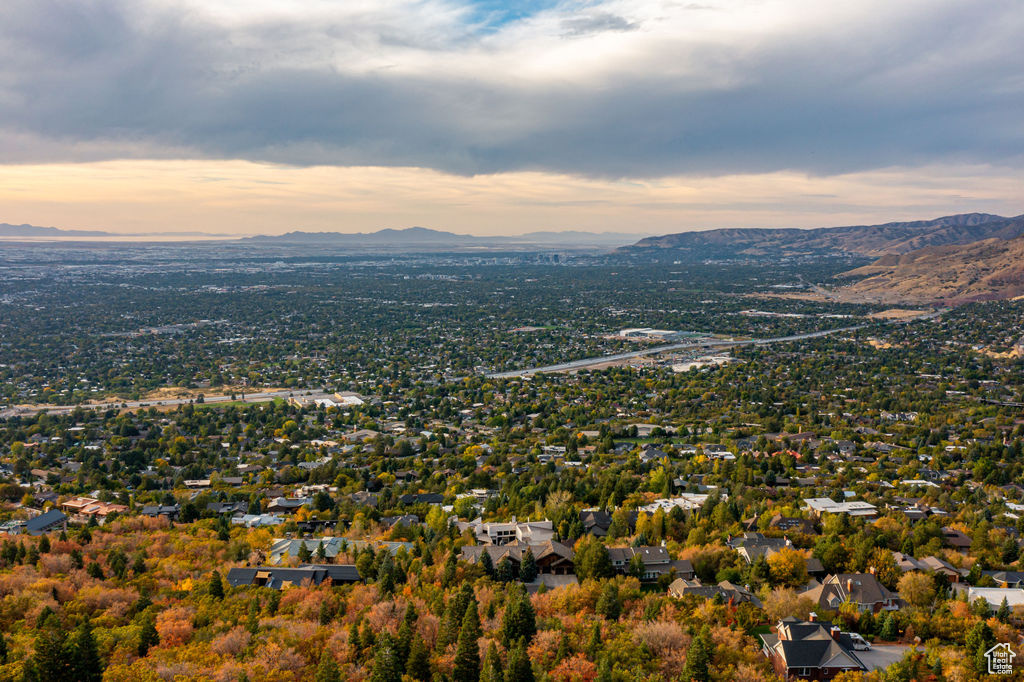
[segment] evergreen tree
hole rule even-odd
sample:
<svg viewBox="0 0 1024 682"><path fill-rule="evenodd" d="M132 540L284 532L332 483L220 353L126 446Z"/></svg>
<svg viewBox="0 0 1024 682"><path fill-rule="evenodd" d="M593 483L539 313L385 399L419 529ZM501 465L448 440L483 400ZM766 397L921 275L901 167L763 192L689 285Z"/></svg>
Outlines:
<svg viewBox="0 0 1024 682"><path fill-rule="evenodd" d="M555 657L555 662L558 663L568 657L571 653L571 648L567 634L563 631Z"/></svg>
<svg viewBox="0 0 1024 682"><path fill-rule="evenodd" d="M442 577L442 587L446 589L452 586L455 581L457 573L457 559L454 551L451 552L446 560Z"/></svg>
<svg viewBox="0 0 1024 682"><path fill-rule="evenodd" d="M898 625L896 620L892 613L889 613L886 617L880 633L881 639L885 641L892 641L898 638L899 634Z"/></svg>
<svg viewBox="0 0 1024 682"><path fill-rule="evenodd" d="M41 554L45 554L50 553L51 549L51 544L49 539L47 535L42 535L38 545L38 549Z"/></svg>
<svg viewBox="0 0 1024 682"><path fill-rule="evenodd" d="M457 643L454 663L453 678L454 682L478 682L480 675L480 658L478 641L481 634L477 605L475 599L467 608Z"/></svg>
<svg viewBox="0 0 1024 682"><path fill-rule="evenodd" d="M250 606L246 623L246 628L249 633L254 635L258 632L260 624L260 609L258 600L254 599Z"/></svg>
<svg viewBox="0 0 1024 682"><path fill-rule="evenodd" d="M862 612L858 622L858 631L862 633L870 633L875 631L875 620L871 610L867 610Z"/></svg>
<svg viewBox="0 0 1024 682"><path fill-rule="evenodd" d="M456 640L467 609L471 602L475 605L475 598L472 586L468 583L463 583L462 587L450 598L441 625L438 641L439 646L443 647Z"/></svg>
<svg viewBox="0 0 1024 682"><path fill-rule="evenodd" d="M760 554L750 566L749 573L749 580L751 584L757 586L768 583L770 579L770 566L764 553Z"/></svg>
<svg viewBox="0 0 1024 682"><path fill-rule="evenodd" d="M526 652L525 643L521 640L514 645L509 654L505 675L505 682L534 682L535 680L531 664Z"/></svg>
<svg viewBox="0 0 1024 682"><path fill-rule="evenodd" d="M619 594L618 585L613 581L609 581L605 586L597 602L596 607L596 612L609 620L617 620L621 614L622 606Z"/></svg>
<svg viewBox="0 0 1024 682"><path fill-rule="evenodd" d="M300 544L298 552L298 558L301 563L308 563L312 556L312 554L307 545L305 540L300 540Z"/></svg>
<svg viewBox="0 0 1024 682"><path fill-rule="evenodd" d="M373 630L365 621L360 629L359 643L361 649L368 650L373 649L376 643L376 637Z"/></svg>
<svg viewBox="0 0 1024 682"><path fill-rule="evenodd" d="M1004 596L1000 606L995 615L1000 621L1005 623L1009 621L1009 618L1012 613L1006 597Z"/></svg>
<svg viewBox="0 0 1024 682"><path fill-rule="evenodd" d="M710 682L710 667L713 650L709 626L704 624L698 636L694 638L687 654L682 679L694 682Z"/></svg>
<svg viewBox="0 0 1024 682"><path fill-rule="evenodd" d="M401 665L404 669L407 664L408 660L410 654L415 625L417 621L417 617L416 610L410 602L407 607L403 621L399 628L397 637L396 648Z"/></svg>
<svg viewBox="0 0 1024 682"><path fill-rule="evenodd" d="M8 649L6 639L1 633L0 635L0 665L3 665L7 663L8 653Z"/></svg>
<svg viewBox="0 0 1024 682"><path fill-rule="evenodd" d="M501 661L496 647L492 641L488 650L481 675L480 682L504 682L504 676Z"/></svg>
<svg viewBox="0 0 1024 682"><path fill-rule="evenodd" d="M493 577L494 573L494 567L492 558L485 548L480 557L479 565L483 567L485 574L489 577Z"/></svg>
<svg viewBox="0 0 1024 682"><path fill-rule="evenodd" d="M522 639L528 644L533 638L536 633L536 615L528 596L521 590L516 590L506 607L503 616L501 631L502 640L507 647Z"/></svg>
<svg viewBox="0 0 1024 682"><path fill-rule="evenodd" d="M413 637L409 655L406 665L406 674L416 680L423 682L429 682L432 678L428 650L423 640L417 632Z"/></svg>
<svg viewBox="0 0 1024 682"><path fill-rule="evenodd" d="M86 622L77 627L67 643L67 657L70 677L68 679L84 682L100 682L102 679L104 667L101 661L90 623Z"/></svg>
<svg viewBox="0 0 1024 682"><path fill-rule="evenodd" d="M273 616L276 615L280 604L281 596L281 591L275 590L270 593L266 606L266 609L269 616Z"/></svg>
<svg viewBox="0 0 1024 682"><path fill-rule="evenodd" d="M595 678L595 682L613 682L611 666L608 656L603 656L599 665L597 677ZM684 676L681 680L686 680Z"/></svg>
<svg viewBox="0 0 1024 682"><path fill-rule="evenodd" d="M531 583L537 578L538 572L538 568L532 550L528 549L521 562L519 574L519 580L525 583Z"/></svg>
<svg viewBox="0 0 1024 682"><path fill-rule="evenodd" d="M402 667L398 659L395 643L392 637L385 632L379 638L376 646L372 672L369 682L401 682L402 672Z"/></svg>
<svg viewBox="0 0 1024 682"><path fill-rule="evenodd" d="M966 656L973 664L979 673L984 673L987 669L987 662L983 654L995 645L995 636L991 629L985 621L979 621L969 630L965 639Z"/></svg>
<svg viewBox="0 0 1024 682"><path fill-rule="evenodd" d="M319 664L314 678L314 682L341 682L341 676L337 665L332 655L325 650L321 655Z"/></svg>
<svg viewBox="0 0 1024 682"><path fill-rule="evenodd" d="M597 661L602 648L601 631L599 622L594 622L591 631L590 637L586 646L586 653L593 661Z"/></svg>
<svg viewBox="0 0 1024 682"><path fill-rule="evenodd" d="M208 594L215 599L220 600L224 599L224 589L220 571L214 570L211 576L208 589Z"/></svg>
<svg viewBox="0 0 1024 682"><path fill-rule="evenodd" d="M383 595L390 595L394 592L395 584L395 568L389 552L385 551L377 571L377 579L378 587Z"/></svg>
<svg viewBox="0 0 1024 682"><path fill-rule="evenodd" d="M642 579L645 569L645 565L642 556L636 553L630 560L628 568L628 574L638 579ZM647 543L641 543L642 545Z"/></svg>
<svg viewBox="0 0 1024 682"><path fill-rule="evenodd" d="M144 613L142 619L138 649L138 654L140 658L145 657L151 647L159 644L159 636L155 626L155 621L154 616L150 613Z"/></svg>
<svg viewBox="0 0 1024 682"><path fill-rule="evenodd" d="M509 558L506 556L499 561L495 570L495 579L505 583L513 581L516 576L515 570Z"/></svg>
<svg viewBox="0 0 1024 682"><path fill-rule="evenodd" d="M65 636L58 624L49 623L38 634L35 641L35 652L33 658L33 666L36 677L40 680L70 680L66 648Z"/></svg>

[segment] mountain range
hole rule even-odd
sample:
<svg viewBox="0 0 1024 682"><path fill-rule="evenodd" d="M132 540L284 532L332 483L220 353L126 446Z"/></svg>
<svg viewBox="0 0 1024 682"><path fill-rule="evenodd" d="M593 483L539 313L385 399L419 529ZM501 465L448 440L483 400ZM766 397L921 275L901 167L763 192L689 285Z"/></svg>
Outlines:
<svg viewBox="0 0 1024 682"><path fill-rule="evenodd" d="M79 230L0 223L0 239L57 240L92 240L97 239L135 241L157 238L231 241L235 243L259 246L285 246L294 247L311 246L358 250L378 249L407 252L453 250L553 248L564 249L610 249L632 243L638 236L634 234L606 232L601 233L580 231L541 231L512 236L479 236L460 234L421 227L412 227L404 229L385 229L368 233L319 232L294 231L281 235L263 235L240 238L230 235L196 232L168 232L156 234L128 234L94 230Z"/></svg>
<svg viewBox="0 0 1024 682"><path fill-rule="evenodd" d="M1024 216L1009 218L985 213L968 213L927 220L870 225L800 229L719 229L696 232L687 232L647 238L627 247L620 248L616 253L639 259L697 261L710 259L771 258L798 256L856 256L877 258L885 255L902 254L926 247L968 243L991 238L1008 239L1024 235Z"/></svg>
<svg viewBox="0 0 1024 682"><path fill-rule="evenodd" d="M255 244L283 244L292 245L307 244L358 249L379 248L386 249L451 250L539 247L570 248L614 248L635 241L636 235L620 233L599 233L576 231L558 231L536 232L513 236L479 236L459 234L422 227L411 227L404 229L384 229L369 233L310 232L297 231L275 236L263 235L246 238L242 241Z"/></svg>

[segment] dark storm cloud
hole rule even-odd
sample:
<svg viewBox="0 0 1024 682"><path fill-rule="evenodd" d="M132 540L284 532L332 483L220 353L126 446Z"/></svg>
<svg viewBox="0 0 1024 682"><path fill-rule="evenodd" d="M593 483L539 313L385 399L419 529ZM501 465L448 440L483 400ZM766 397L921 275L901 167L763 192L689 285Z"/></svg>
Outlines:
<svg viewBox="0 0 1024 682"><path fill-rule="evenodd" d="M714 174L792 169L822 174L940 162L1021 164L1024 153L1024 53L1017 44L1024 25L1024 8L1016 2L930 3L844 29L827 25L803 35L742 34L733 40L654 41L645 55L643 26L613 10L587 5L587 12L554 17L554 31L566 41L586 41L590 35L628 31L640 57L610 62L602 73L580 76L570 68L562 78L532 78L471 65L478 57L514 69L513 60L500 60L502 48L460 27L420 34L412 17L410 24L265 18L240 28L192 11L147 2L7 0L0 11L0 161L8 163L139 157L231 158L305 165L409 165L465 174L531 169L601 176L651 177L680 173ZM392 68L387 59L390 50L417 50L434 69ZM450 56L463 55L469 65L455 72L447 68ZM356 68L345 68L349 55L368 58ZM679 59L697 67L676 69Z"/></svg>

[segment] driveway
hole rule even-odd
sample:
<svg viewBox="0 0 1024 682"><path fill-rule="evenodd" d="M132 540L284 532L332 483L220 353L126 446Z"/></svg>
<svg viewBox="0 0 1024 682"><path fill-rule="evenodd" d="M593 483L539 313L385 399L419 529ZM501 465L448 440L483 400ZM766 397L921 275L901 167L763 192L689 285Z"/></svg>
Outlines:
<svg viewBox="0 0 1024 682"><path fill-rule="evenodd" d="M884 669L902 659L903 655L913 647L907 645L872 645L871 651L855 651L856 656L862 661L869 671L880 669Z"/></svg>

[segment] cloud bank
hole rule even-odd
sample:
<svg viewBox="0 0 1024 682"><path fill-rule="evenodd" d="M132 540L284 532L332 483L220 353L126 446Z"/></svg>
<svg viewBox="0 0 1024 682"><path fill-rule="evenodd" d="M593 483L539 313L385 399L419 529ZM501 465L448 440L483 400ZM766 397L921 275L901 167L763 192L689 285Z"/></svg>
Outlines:
<svg viewBox="0 0 1024 682"><path fill-rule="evenodd" d="M0 163L13 164L141 159L225 159L309 166L412 166L462 175L531 171L600 178L788 172L833 175L892 167L983 163L1018 169L1024 164L1024 72L1024 6L1013 0L980 3L943 0L824 2L813 0L677 2L669 0L613 0L509 3L444 0L187 0L6 0L0 8Z"/></svg>

